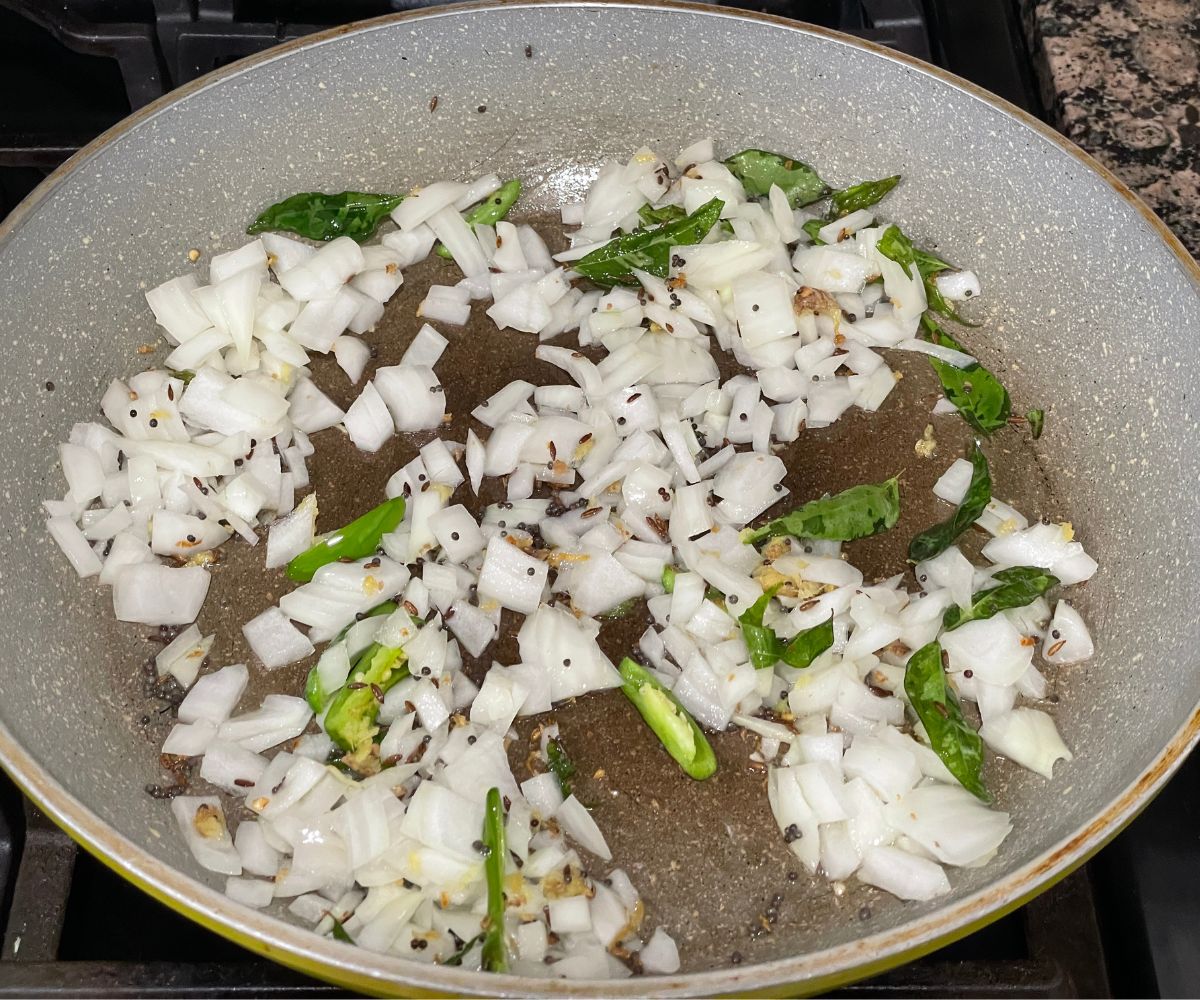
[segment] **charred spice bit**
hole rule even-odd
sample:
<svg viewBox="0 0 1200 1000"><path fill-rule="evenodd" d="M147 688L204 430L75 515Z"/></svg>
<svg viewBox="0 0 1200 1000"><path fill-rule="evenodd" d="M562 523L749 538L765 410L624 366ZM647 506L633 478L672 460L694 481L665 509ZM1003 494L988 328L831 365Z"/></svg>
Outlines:
<svg viewBox="0 0 1200 1000"><path fill-rule="evenodd" d="M439 99L438 95L434 95L431 99L429 105L429 110L431 113L436 111L438 105Z"/></svg>

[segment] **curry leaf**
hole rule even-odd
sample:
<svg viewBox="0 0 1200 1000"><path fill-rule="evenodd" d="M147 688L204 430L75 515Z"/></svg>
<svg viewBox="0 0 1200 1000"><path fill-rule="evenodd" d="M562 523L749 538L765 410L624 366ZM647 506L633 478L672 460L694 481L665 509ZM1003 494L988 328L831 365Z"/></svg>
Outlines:
<svg viewBox="0 0 1200 1000"><path fill-rule="evenodd" d="M749 529L742 535L744 543L753 544L781 535L818 539L848 541L869 536L893 527L899 517L900 505L898 478L894 477L879 484L863 484L834 495L820 498L769 522L758 529Z"/></svg>
<svg viewBox="0 0 1200 1000"><path fill-rule="evenodd" d="M640 269L660 277L666 277L670 264L670 252L673 247L696 244L702 241L718 220L724 203L715 197L688 216L652 229L642 230L623 235L598 248L574 263L573 269L601 286L610 287L616 284L639 284L631 269Z"/></svg>
<svg viewBox="0 0 1200 1000"><path fill-rule="evenodd" d="M743 638L747 648L751 664L756 669L770 669L782 657L783 647L773 630L763 625L765 611L771 599L782 585L778 584L769 588L739 617Z"/></svg>
<svg viewBox="0 0 1200 1000"><path fill-rule="evenodd" d="M896 186L901 178L900 174L881 179L863 182L835 192L831 196L831 213L836 219L878 203Z"/></svg>
<svg viewBox="0 0 1200 1000"><path fill-rule="evenodd" d="M986 458L976 444L971 453L972 475L966 494L951 517L917 534L912 540L909 547L909 558L913 563L933 558L944 551L982 515L991 499L992 482Z"/></svg>
<svg viewBox="0 0 1200 1000"><path fill-rule="evenodd" d="M982 781L983 751L981 738L965 721L957 698L948 685L942 662L942 649L935 640L912 653L905 670L904 689L915 712L925 729L932 747L952 775L970 792L986 803L992 799Z"/></svg>
<svg viewBox="0 0 1200 1000"><path fill-rule="evenodd" d="M792 208L802 207L817 201L829 194L829 188L812 167L798 160L781 154L755 149L746 149L728 158L724 164L740 181L748 194L758 197L767 195L773 185L778 186L785 195Z"/></svg>
<svg viewBox="0 0 1200 1000"><path fill-rule="evenodd" d="M976 430L986 436L1008 424L1012 406L1008 392L993 373L977 361L961 369L932 357L930 363L938 376L947 399L956 406L961 416ZM971 353L926 313L922 317L922 325L928 333L931 342L965 353Z"/></svg>
<svg viewBox="0 0 1200 1000"><path fill-rule="evenodd" d="M1026 418L1028 422L1031 434L1034 440L1039 439L1043 433L1045 420L1045 411L1042 409L1029 409L1026 414Z"/></svg>
<svg viewBox="0 0 1200 1000"><path fill-rule="evenodd" d="M354 939L346 930L343 922L331 914L329 914L332 923L331 932L331 936L336 940L349 944L355 944Z"/></svg>
<svg viewBox="0 0 1200 1000"><path fill-rule="evenodd" d="M930 357L930 362L939 378L944 394L969 424L980 433L988 435L1007 425L1011 414L1011 399L1006 389L990 371L976 362L961 370L937 358Z"/></svg>
<svg viewBox="0 0 1200 1000"><path fill-rule="evenodd" d="M950 264L937 256L915 247L897 226L891 225L882 234L877 245L880 253L899 264L906 269L914 263L923 279L952 268Z"/></svg>
<svg viewBox="0 0 1200 1000"><path fill-rule="evenodd" d="M576 773L576 768L559 739L555 738L547 741L546 752L548 765L557 780L564 798L570 796L572 791L572 780Z"/></svg>
<svg viewBox="0 0 1200 1000"><path fill-rule="evenodd" d="M993 574L992 580L996 584L975 593L969 608L954 606L947 609L943 617L944 630L952 630L969 621L987 619L1004 610L1026 606L1058 584L1058 578L1038 567L1022 566L1001 570Z"/></svg>
<svg viewBox="0 0 1200 1000"><path fill-rule="evenodd" d="M680 205L666 205L656 208L647 203L637 210L639 217L646 226L652 226L676 221L686 216L686 212Z"/></svg>
<svg viewBox="0 0 1200 1000"><path fill-rule="evenodd" d="M788 642L780 659L793 668L806 668L822 653L834 644L833 618L832 613L828 620L800 632Z"/></svg>
<svg viewBox="0 0 1200 1000"><path fill-rule="evenodd" d="M818 246L825 245L825 241L820 238L819 231L826 223L820 219L810 219L803 223L802 230L810 237L812 244Z"/></svg>
<svg viewBox="0 0 1200 1000"><path fill-rule="evenodd" d="M404 200L404 195L397 195L347 191L337 194L314 192L298 193L265 209L246 230L249 235L270 231L289 231L313 240L326 241L346 235L359 242L371 236L381 221Z"/></svg>

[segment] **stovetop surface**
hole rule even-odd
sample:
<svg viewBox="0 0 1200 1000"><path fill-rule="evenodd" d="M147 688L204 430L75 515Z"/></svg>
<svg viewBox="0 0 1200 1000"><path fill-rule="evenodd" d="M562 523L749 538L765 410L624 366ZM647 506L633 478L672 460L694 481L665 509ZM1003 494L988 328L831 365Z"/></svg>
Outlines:
<svg viewBox="0 0 1200 1000"><path fill-rule="evenodd" d="M1200 759L1192 760L1149 808L1097 858L1019 911L923 959L838 993L845 996L1001 997L1006 996L1185 996L1197 991L1200 976ZM188 80L255 51L328 25L420 6L434 0L0 0L0 106L0 218L53 167L130 111ZM0 774L0 996L341 996L345 993L261 959L165 908L77 849ZM766 11L846 30L936 62L1044 118L1012 0L737 0L727 5Z"/></svg>

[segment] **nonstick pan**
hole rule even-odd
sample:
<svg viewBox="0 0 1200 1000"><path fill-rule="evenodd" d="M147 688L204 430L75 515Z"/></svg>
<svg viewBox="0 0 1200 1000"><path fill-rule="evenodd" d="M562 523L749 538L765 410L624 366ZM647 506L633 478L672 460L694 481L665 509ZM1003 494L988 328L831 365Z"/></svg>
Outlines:
<svg viewBox="0 0 1200 1000"><path fill-rule="evenodd" d="M0 537L0 764L80 843L146 891L227 936L284 963L364 991L597 995L818 991L925 952L1019 905L1103 846L1163 784L1200 734L1200 541L1193 506L1200 474L1195 382L1200 271L1162 224L1104 169L1035 120L939 70L860 41L771 17L697 6L514 2L430 9L330 31L229 66L136 113L57 170L0 228L0 424L4 517ZM989 865L955 872L951 896L912 905L857 887L838 897L800 872L771 821L762 777L746 767L748 749L735 734L718 739L719 775L700 785L667 768L618 695L586 698L557 714L588 775L604 767L604 782L584 788L618 858L644 892L650 915L679 939L685 967L677 976L592 983L537 981L425 966L319 938L274 913L235 906L190 859L165 804L145 792L162 779L157 750L170 718L147 690L142 665L153 652L143 628L113 625L107 591L74 578L44 532L41 500L62 494L54 447L75 421L93 418L104 385L155 360L137 349L158 339L142 293L186 268L190 249L207 255L239 245L246 222L264 205L296 190L382 190L486 171L523 178L530 218L577 197L606 157L626 157L642 143L670 151L708 135L726 152L752 145L800 154L837 182L903 173L887 209L915 238L979 272L986 288L971 345L1021 401L1048 410L1041 441L997 446L993 469L1000 493L1033 515L1072 519L1102 568L1079 597L1098 641L1095 659L1052 676L1057 724L1076 755L1051 781L992 762L994 786L1016 829ZM915 379L874 421L846 419L789 454L791 488L804 496L903 471L915 519L939 470L912 450L937 390ZM459 412L512 377L537 375L531 347L472 325L455 335L442 376ZM377 499L382 482L417 446L405 438L371 462L319 441L314 470L326 527ZM234 542L202 622L219 630L216 664L244 657L237 624L278 596L282 580L261 575ZM371 338L387 364L414 332L415 274ZM881 572L903 553L875 539L854 551L857 563ZM953 455L966 439L951 418L939 418L940 454ZM779 916L768 933L751 933L770 904ZM283 673L263 684L294 687L297 675Z"/></svg>

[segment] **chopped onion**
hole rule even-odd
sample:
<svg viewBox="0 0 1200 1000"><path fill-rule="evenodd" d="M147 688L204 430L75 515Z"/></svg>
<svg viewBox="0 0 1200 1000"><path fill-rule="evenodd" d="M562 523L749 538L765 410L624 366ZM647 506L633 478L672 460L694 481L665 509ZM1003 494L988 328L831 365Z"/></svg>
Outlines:
<svg viewBox="0 0 1200 1000"><path fill-rule="evenodd" d="M163 565L143 563L125 566L118 571L113 581L113 597L114 615L118 620L153 625L185 625L195 620L206 596L210 580L208 573L201 567L171 568Z"/></svg>
<svg viewBox="0 0 1200 1000"><path fill-rule="evenodd" d="M233 841L227 827L224 813L219 799L212 796L178 796L171 801L171 808L186 843L198 863L207 869L220 874L238 875L242 872L241 860L233 845Z"/></svg>
<svg viewBox="0 0 1200 1000"><path fill-rule="evenodd" d="M249 646L267 669L272 670L307 657L314 652L313 644L277 607L271 606L242 626L242 630Z"/></svg>

